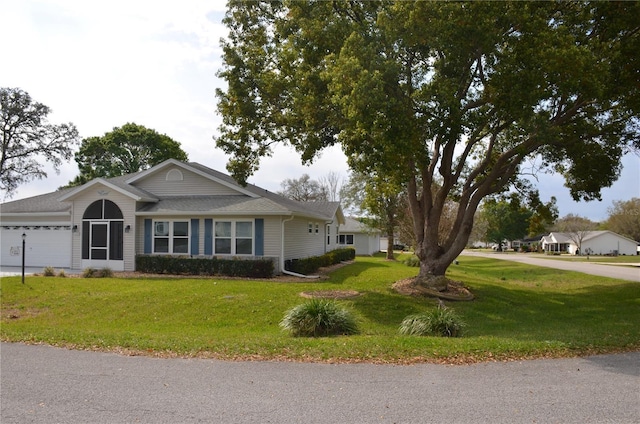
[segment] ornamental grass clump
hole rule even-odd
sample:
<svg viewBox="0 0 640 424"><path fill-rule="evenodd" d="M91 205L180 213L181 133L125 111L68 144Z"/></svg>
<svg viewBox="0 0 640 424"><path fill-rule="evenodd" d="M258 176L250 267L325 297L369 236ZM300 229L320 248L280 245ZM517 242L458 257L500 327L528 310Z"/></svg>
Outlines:
<svg viewBox="0 0 640 424"><path fill-rule="evenodd" d="M458 337L462 335L462 331L466 324L463 321L452 309L440 306L439 307L426 313L413 315L406 317L400 325L399 332L404 335L433 336L454 337Z"/></svg>
<svg viewBox="0 0 640 424"><path fill-rule="evenodd" d="M356 334L358 331L356 319L351 312L333 300L325 299L313 299L295 307L286 312L284 317L280 323L281 328L290 332L293 336L302 337L318 337L323 336Z"/></svg>

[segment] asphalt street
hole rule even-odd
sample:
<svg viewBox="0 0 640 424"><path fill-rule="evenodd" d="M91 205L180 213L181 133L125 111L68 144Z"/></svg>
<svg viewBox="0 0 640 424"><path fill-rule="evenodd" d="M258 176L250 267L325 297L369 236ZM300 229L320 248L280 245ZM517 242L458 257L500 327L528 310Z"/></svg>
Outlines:
<svg viewBox="0 0 640 424"><path fill-rule="evenodd" d="M22 423L492 423L640 423L640 352L580 358L450 366L428 364L404 366L362 364L344 365L274 362L231 362L203 359L166 359L122 356L117 354L68 350L45 346L2 343L0 347L1 424Z"/></svg>
<svg viewBox="0 0 640 424"><path fill-rule="evenodd" d="M557 269L580 272L593 275L613 278L640 282L640 257L637 264L607 264L591 262L574 262L556 259L546 259L525 254L521 254L497 252L487 253L468 250L464 250L461 255L466 256L476 256L502 260L526 263L531 265Z"/></svg>

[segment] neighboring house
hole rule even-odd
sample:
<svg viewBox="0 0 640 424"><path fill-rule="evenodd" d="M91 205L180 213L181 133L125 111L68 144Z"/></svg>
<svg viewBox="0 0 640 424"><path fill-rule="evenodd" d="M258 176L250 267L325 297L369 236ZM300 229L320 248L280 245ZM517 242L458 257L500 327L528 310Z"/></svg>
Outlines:
<svg viewBox="0 0 640 424"><path fill-rule="evenodd" d="M637 255L637 242L625 237L610 231L589 231L585 233L581 244L582 254L597 255ZM559 252L564 253L577 254L579 248L576 242L572 240L568 233L554 232L542 238L542 247L545 252Z"/></svg>
<svg viewBox="0 0 640 424"><path fill-rule="evenodd" d="M265 257L273 259L276 273L282 272L285 260L321 255L338 247L338 228L346 222L338 202L297 202L252 185L242 186L229 176L197 163L185 163L171 159L144 171L110 179L99 178L77 187L6 203L0 205L1 265L20 266L22 234L26 235L26 265L62 267L76 269L109 267L113 270L135 270L135 256L141 254L186 255L194 257L233 257L244 258Z"/></svg>
<svg viewBox="0 0 640 424"><path fill-rule="evenodd" d="M372 255L380 251L380 231L367 226L367 225L355 219L348 217L345 218L345 223L339 227L338 244L342 247L353 247L355 250L357 255Z"/></svg>

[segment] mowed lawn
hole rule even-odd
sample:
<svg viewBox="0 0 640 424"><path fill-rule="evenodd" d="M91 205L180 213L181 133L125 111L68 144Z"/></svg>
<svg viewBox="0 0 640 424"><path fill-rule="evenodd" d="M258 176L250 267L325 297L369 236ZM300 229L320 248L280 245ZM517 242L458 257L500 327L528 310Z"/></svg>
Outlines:
<svg viewBox="0 0 640 424"><path fill-rule="evenodd" d="M404 317L437 307L436 300L402 296L390 290L393 282L417 274L417 269L379 257L370 258L358 257L356 262L333 271L326 280L301 282L251 281L217 278L95 278L27 276L24 286L20 277L1 278L1 318L0 335L2 340L49 344L81 349L110 350L131 354L232 359L399 363L428 362L461 363L541 357L559 357L636 350L640 349L640 284L484 258L461 257L459 265L452 265L447 276L466 284L477 298L470 302L447 302L468 324L462 338L400 336L397 329ZM313 290L358 290L361 296L340 302L357 314L360 331L359 335L316 338L295 338L281 330L279 323L287 310L305 301L299 293Z"/></svg>

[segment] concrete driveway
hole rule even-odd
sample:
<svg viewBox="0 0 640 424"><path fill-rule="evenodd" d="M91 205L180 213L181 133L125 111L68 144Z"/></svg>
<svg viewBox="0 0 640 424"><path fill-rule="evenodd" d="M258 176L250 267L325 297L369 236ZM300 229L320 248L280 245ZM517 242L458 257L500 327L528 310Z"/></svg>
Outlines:
<svg viewBox="0 0 640 424"><path fill-rule="evenodd" d="M466 250L460 255L467 256L473 256L526 263L532 265L557 269L580 272L600 276L632 281L640 282L640 257L637 264L619 264L615 265L591 262L574 262L555 259L546 259L524 254L496 252L489 253L479 252L470 250Z"/></svg>
<svg viewBox="0 0 640 424"><path fill-rule="evenodd" d="M229 362L199 359L163 359L121 356L116 354L65 350L52 347L2 343L0 347L1 393L0 420L3 424L24 423L374 423L640 423L640 352L573 359L545 360L453 366L430 365L392 366L364 364L348 365L272 362Z"/></svg>

